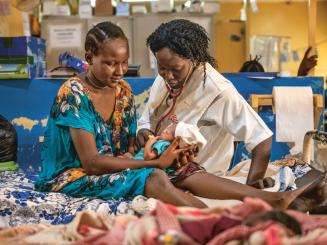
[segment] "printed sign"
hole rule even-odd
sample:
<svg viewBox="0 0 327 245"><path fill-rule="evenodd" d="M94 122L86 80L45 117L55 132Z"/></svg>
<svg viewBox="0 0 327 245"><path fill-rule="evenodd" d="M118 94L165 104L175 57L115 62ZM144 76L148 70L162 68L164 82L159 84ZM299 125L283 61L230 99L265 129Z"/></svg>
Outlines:
<svg viewBox="0 0 327 245"><path fill-rule="evenodd" d="M67 25L50 25L49 28L49 36L50 48L74 48L79 47L81 46L82 38L82 25L80 24L69 24Z"/></svg>

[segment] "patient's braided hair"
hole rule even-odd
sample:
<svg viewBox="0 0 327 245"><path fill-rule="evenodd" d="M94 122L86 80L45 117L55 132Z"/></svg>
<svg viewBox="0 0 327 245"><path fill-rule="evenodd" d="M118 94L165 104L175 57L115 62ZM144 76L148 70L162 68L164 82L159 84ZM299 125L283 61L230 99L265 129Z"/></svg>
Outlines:
<svg viewBox="0 0 327 245"><path fill-rule="evenodd" d="M242 66L239 72L265 72L264 67L263 69L262 63L261 65L259 61L261 58L261 56L257 56L257 54L253 60L250 54L250 60L245 62Z"/></svg>
<svg viewBox="0 0 327 245"><path fill-rule="evenodd" d="M120 38L127 41L127 38L121 28L112 22L106 21L107 22L102 22L92 27L88 32L86 36L85 45L85 50L86 52L90 52L95 55L97 55L101 46L104 42L105 40L112 39L116 39Z"/></svg>
<svg viewBox="0 0 327 245"><path fill-rule="evenodd" d="M205 64L206 62L210 63L213 67L216 67L216 61L209 53L209 45L210 39L205 29L201 26L197 24L187 20L183 19L178 19L162 24L148 37L146 42L148 46L154 54L160 50L164 48L169 48L170 50L184 58L189 59L196 63L196 65L202 64L204 68L204 83L206 78L206 69Z"/></svg>
<svg viewBox="0 0 327 245"><path fill-rule="evenodd" d="M242 223L245 225L249 226L253 226L259 223L267 221L274 221L279 223L283 225L287 228L291 230L296 235L301 235L302 233L301 225L297 219L293 217L289 214L285 212L276 210L272 210L274 211L269 211L256 213L252 214L245 218Z"/></svg>

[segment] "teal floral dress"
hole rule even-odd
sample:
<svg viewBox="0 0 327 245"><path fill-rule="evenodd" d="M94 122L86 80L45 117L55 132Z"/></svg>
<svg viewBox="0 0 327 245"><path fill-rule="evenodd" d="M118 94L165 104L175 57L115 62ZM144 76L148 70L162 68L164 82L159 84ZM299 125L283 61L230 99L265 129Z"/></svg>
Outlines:
<svg viewBox="0 0 327 245"><path fill-rule="evenodd" d="M36 184L36 189L42 191L49 191L62 192L72 196L79 197L85 196L106 199L119 199L121 198L130 199L138 195L143 195L147 178L152 174L154 168L127 169L120 172L95 176L90 176L86 174L82 167L74 146L69 130L71 128L82 129L92 134L96 142L96 146L100 155L117 156L127 153L129 139L136 136L136 115L133 96L130 86L124 81L119 82L116 88L116 97L115 108L112 117L109 122L105 122L100 115L95 109L92 102L88 91L79 78L74 77L65 82L60 88L53 104L45 133L45 138L41 153L42 169Z"/></svg>

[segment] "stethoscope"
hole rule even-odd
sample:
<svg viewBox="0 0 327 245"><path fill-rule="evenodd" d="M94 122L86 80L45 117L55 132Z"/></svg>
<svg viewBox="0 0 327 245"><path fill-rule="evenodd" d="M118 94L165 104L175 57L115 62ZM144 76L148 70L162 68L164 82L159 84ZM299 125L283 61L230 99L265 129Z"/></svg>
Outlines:
<svg viewBox="0 0 327 245"><path fill-rule="evenodd" d="M157 135L160 129L161 124L165 118L167 118L171 112L172 112L175 107L177 99L182 93L184 88L186 84L190 79L196 67L192 63L192 65L189 70L187 75L183 82L181 87L177 89L172 88L169 83L165 78L164 81L164 82L168 92L168 96L166 98L166 102L168 106L168 99L172 99L173 100L172 105L168 111L167 113L166 113L159 119L155 128L155 135Z"/></svg>

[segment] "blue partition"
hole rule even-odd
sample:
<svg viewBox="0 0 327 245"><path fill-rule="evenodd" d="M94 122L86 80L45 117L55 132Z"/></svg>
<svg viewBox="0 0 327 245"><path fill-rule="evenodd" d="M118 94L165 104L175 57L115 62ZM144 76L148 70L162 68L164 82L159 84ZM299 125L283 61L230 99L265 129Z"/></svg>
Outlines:
<svg viewBox="0 0 327 245"><path fill-rule="evenodd" d="M36 171L40 168L40 147L39 136L43 135L48 114L55 95L63 80L61 79L33 79L31 80L0 80L0 114L12 121L17 131L19 144L18 155L18 161L22 169ZM242 74L239 73L235 74L224 74L234 85L246 100L253 93L260 94L271 94L273 86L311 86L314 93L323 94L323 78L319 77L311 77L299 78L295 77L287 78L278 78L270 79L271 74ZM135 96L137 108L141 110L147 99L149 89L155 78L147 77L140 78L125 78L131 85ZM286 144L274 142L271 160L277 159L287 154L289 150ZM275 125L274 116L269 109L260 112L260 115L274 132ZM242 144L239 144L234 159L234 163L249 156ZM260 78L249 78L249 76L256 76ZM262 77L267 76L267 78Z"/></svg>

